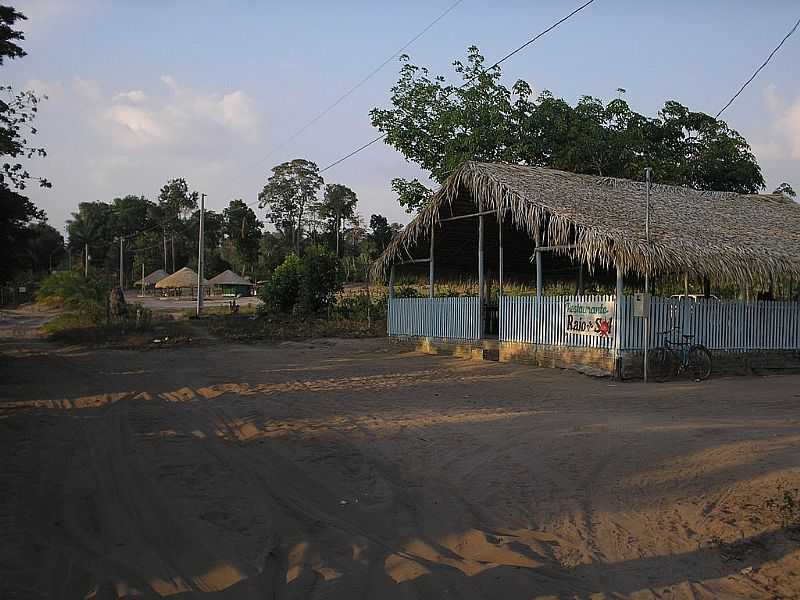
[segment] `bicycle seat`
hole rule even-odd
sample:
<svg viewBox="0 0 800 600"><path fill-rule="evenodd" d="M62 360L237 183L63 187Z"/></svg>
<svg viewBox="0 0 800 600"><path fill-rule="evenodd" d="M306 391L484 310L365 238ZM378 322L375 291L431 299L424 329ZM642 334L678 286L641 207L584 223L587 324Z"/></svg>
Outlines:
<svg viewBox="0 0 800 600"><path fill-rule="evenodd" d="M682 336L683 338L689 340L687 339L692 339L696 337L697 336L693 335L683 334Z"/></svg>

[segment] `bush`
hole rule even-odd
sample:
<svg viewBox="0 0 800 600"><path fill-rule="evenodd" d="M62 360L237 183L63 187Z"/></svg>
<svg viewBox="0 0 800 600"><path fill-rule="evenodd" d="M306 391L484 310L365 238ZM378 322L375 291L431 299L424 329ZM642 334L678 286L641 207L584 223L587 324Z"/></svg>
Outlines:
<svg viewBox="0 0 800 600"><path fill-rule="evenodd" d="M370 297L367 293L340 298L336 305L334 314L339 318L352 320L365 321L369 318L373 320L381 320L386 318L387 303L384 295Z"/></svg>
<svg viewBox="0 0 800 600"><path fill-rule="evenodd" d="M260 295L266 312L284 314L295 313L307 315L320 312L333 304L337 294L342 288L337 258L321 247L310 247L302 259L293 254L288 256L281 265L276 268L271 277L263 287Z"/></svg>
<svg viewBox="0 0 800 600"><path fill-rule="evenodd" d="M87 278L78 273L72 272L58 272L50 275L44 279L37 293L37 301L55 307L62 307L79 313L82 317L93 323L100 323L106 317L106 300L110 288L104 280L91 276Z"/></svg>
<svg viewBox="0 0 800 600"><path fill-rule="evenodd" d="M315 246L308 249L302 260L300 294L297 309L301 314L316 314L335 304L336 294L342 290L342 280L339 268L339 262L334 255L322 247Z"/></svg>
<svg viewBox="0 0 800 600"><path fill-rule="evenodd" d="M292 311L297 301L299 295L302 272L302 262L295 254L290 254L274 271L272 275L262 287L260 294L266 311L277 313L288 313Z"/></svg>

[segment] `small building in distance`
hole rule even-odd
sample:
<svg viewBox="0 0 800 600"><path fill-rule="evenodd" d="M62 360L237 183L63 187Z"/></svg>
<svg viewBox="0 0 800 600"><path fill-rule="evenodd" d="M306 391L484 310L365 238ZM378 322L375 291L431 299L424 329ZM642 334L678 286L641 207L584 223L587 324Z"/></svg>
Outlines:
<svg viewBox="0 0 800 600"><path fill-rule="evenodd" d="M155 284L169 276L169 275L164 269L157 269L134 283L134 287L141 289L146 293L155 289Z"/></svg>
<svg viewBox="0 0 800 600"><path fill-rule="evenodd" d="M233 271L228 269L209 280L209 284L213 287L213 294L220 295L227 297L250 296L253 287L251 282Z"/></svg>
<svg viewBox="0 0 800 600"><path fill-rule="evenodd" d="M197 292L197 282L198 276L196 272L188 267L184 267L154 284L155 288L162 291L163 295L168 296L196 296ZM204 295L208 295L209 285L208 280L204 279L201 282L204 289Z"/></svg>

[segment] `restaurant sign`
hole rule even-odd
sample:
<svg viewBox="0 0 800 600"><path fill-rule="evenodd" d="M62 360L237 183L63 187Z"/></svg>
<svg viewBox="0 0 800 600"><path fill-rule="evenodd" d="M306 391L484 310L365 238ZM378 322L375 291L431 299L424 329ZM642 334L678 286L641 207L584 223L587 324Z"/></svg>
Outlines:
<svg viewBox="0 0 800 600"><path fill-rule="evenodd" d="M606 301L600 300L596 301L578 301L566 303L566 318L565 325L567 333L579 334L605 338L614 336L615 304L613 300Z"/></svg>

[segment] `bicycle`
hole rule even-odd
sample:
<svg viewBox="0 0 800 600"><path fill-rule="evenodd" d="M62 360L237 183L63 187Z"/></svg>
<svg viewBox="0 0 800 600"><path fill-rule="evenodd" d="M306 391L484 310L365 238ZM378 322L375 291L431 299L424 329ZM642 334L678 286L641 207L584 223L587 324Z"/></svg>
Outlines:
<svg viewBox="0 0 800 600"><path fill-rule="evenodd" d="M683 372L688 373L690 377L696 381L701 381L706 379L710 376L712 367L712 358L708 349L701 344L693 344L691 340L696 336L683 334L684 341L676 342L665 337L662 346L653 349L649 354L647 364L649 375L657 381L662 382ZM674 329L656 333L657 336L668 336L679 328Z"/></svg>

